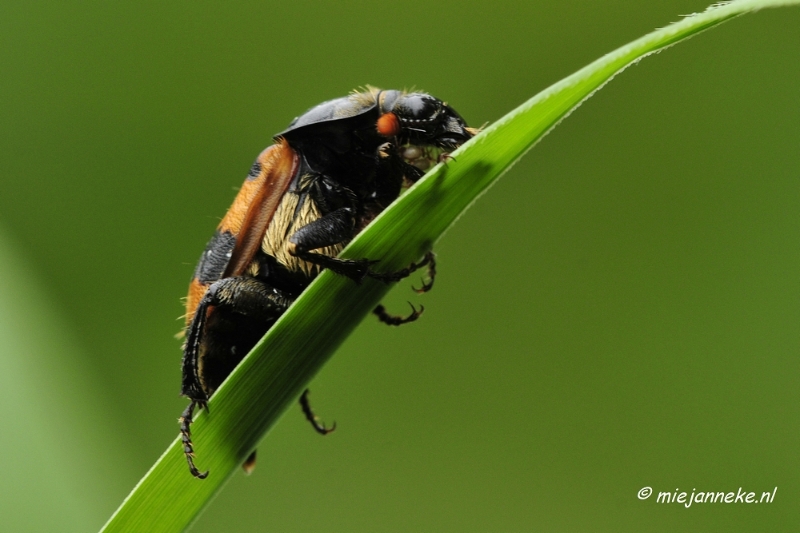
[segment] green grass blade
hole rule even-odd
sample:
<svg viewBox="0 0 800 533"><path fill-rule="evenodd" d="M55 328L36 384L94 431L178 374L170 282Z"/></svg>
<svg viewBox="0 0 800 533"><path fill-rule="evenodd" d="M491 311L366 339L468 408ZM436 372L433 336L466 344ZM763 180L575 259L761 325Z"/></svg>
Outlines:
<svg viewBox="0 0 800 533"><path fill-rule="evenodd" d="M198 466L211 472L207 480L196 480L188 474L179 439L175 440L106 524L104 531L172 532L185 530L299 394L344 339L391 287L369 280L359 287L350 280L325 272L310 286L227 380L209 403L210 412L199 415L193 427ZM498 121L454 154L455 160L437 167L388 209L346 248L343 256L381 258L380 267L387 270L404 266L427 251L456 219L485 190L559 121L627 66L652 53L738 15L762 8L796 4L800 1L739 0L720 5L653 32L605 56L540 93Z"/></svg>

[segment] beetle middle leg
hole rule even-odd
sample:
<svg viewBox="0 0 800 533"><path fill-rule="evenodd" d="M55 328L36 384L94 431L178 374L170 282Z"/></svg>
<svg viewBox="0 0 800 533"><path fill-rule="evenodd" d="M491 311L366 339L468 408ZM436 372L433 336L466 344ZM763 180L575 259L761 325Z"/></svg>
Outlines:
<svg viewBox="0 0 800 533"><path fill-rule="evenodd" d="M343 207L307 224L296 231L289 239L289 253L303 260L331 270L358 282L368 277L388 283L402 280L418 269L430 263L434 259L431 251L418 263L412 263L407 267L394 272L383 273L374 271L370 267L379 261L366 259L347 259L337 258L314 252L314 250L350 241L355 225L355 217L352 209L348 207Z"/></svg>
<svg viewBox="0 0 800 533"><path fill-rule="evenodd" d="M428 266L428 271L429 281L423 281L423 285L421 289L413 289L419 293L427 292L433 285L433 279L435 276L435 255L432 251L428 251L421 261L417 262L413 262L408 266L402 269L396 271L384 273L369 271L366 275L374 279L387 283L399 281L408 277L414 272L425 266Z"/></svg>

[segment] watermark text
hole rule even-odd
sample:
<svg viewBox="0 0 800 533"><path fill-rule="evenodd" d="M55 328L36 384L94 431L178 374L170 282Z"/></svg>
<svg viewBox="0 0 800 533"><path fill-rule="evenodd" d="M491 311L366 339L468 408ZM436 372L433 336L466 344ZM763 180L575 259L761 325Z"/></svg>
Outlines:
<svg viewBox="0 0 800 533"><path fill-rule="evenodd" d="M663 492L657 492L655 502L668 504L675 503L683 505L688 508L694 504L721 503L729 504L734 503L754 504L774 502L777 492L777 487L770 491L761 492L759 497L756 492L750 492L740 487L736 492L716 491L698 491L694 487L690 493L677 488L673 491ZM646 486L638 491L637 496L639 500L648 500L654 493L652 487Z"/></svg>

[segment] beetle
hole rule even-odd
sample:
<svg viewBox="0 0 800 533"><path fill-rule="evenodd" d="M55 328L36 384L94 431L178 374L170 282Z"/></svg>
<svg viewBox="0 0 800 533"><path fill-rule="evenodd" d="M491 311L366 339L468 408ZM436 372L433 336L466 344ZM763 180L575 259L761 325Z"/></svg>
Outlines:
<svg viewBox="0 0 800 533"><path fill-rule="evenodd" d="M430 252L419 262L397 272L381 273L374 270L375 259L342 259L336 257L346 244L399 195L403 186L417 181L427 169L476 134L450 106L429 94L368 88L319 104L293 120L256 159L240 191L203 252L191 280L186 304L181 393L191 401L179 419L184 452L192 475L202 479L209 474L196 469L190 429L194 408L207 408L207 401L226 377L323 268L359 282L368 276L388 283L399 280L427 265L429 277L419 292L430 290L435 272L434 255ZM409 317L392 316L380 305L373 311L383 323L398 325L415 320L423 310L413 308ZM304 413L320 434L332 431L319 423L308 405L307 390L300 399ZM248 473L255 465L255 451L243 466Z"/></svg>

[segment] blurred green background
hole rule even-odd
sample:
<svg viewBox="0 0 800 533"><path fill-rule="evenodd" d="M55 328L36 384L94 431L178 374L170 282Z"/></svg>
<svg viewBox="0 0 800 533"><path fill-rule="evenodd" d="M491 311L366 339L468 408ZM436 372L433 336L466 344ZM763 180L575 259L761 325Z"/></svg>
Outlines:
<svg viewBox="0 0 800 533"><path fill-rule="evenodd" d="M800 8L767 11L735 20L630 68L576 111L459 220L437 247L440 267L435 291L417 298L404 283L385 302L399 312L409 299L427 308L420 322L397 330L367 319L311 385L316 411L340 428L324 440L313 433L297 408L291 409L261 445L259 465L252 477L237 474L199 519L191 531L796 531L800 520L800 388L800 216ZM493 121L538 91L618 46L707 5L697 0L586 2L557 2L279 2L10 2L0 5L0 398L0 528L4 531L95 531L178 433L180 362L181 302L196 260L258 152L302 110L367 83L389 88L417 87L448 101L474 126ZM771 504L662 504L636 497L645 485L658 491L769 491L779 487Z"/></svg>

